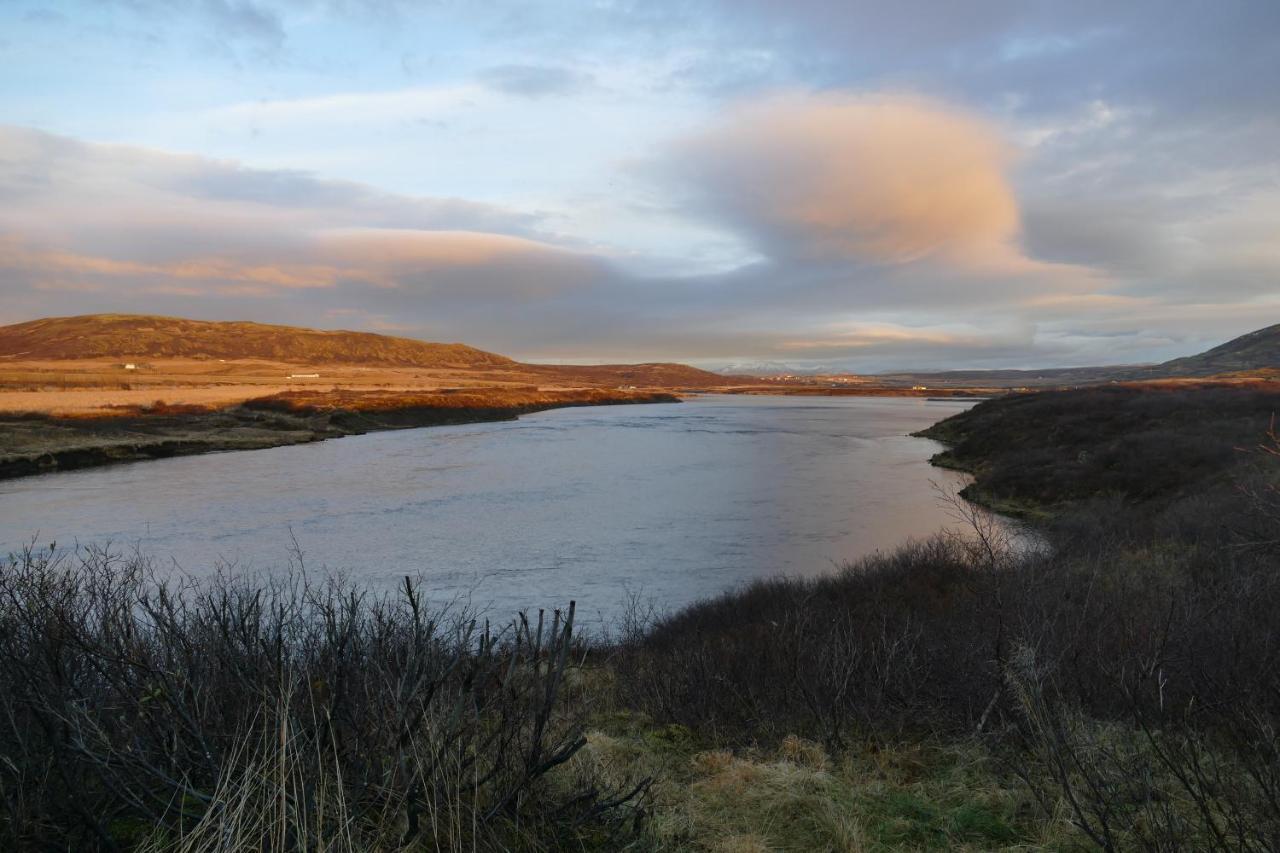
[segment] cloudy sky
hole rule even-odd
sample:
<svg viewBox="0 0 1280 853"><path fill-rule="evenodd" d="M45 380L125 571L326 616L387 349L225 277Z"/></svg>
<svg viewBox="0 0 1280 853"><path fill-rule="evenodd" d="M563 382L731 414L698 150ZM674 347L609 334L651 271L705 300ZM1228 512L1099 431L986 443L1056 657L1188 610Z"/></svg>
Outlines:
<svg viewBox="0 0 1280 853"><path fill-rule="evenodd" d="M869 371L899 368L1042 366L1154 361L1191 353L1280 319L1280 4L1272 0L1072 0L693 2L395 2L391 0L0 0L0 323L105 310L374 330L462 342L533 360L680 360L709 365L773 363Z"/></svg>

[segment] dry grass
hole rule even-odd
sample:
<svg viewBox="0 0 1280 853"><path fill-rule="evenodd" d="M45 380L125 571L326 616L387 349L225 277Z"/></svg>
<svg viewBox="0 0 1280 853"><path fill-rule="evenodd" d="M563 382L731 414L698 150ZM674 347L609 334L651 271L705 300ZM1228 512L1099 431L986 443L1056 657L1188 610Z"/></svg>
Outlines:
<svg viewBox="0 0 1280 853"><path fill-rule="evenodd" d="M730 380L680 365L605 365L587 366L531 365L516 363L481 364L471 368L447 367L401 367L373 364L305 363L256 359L160 358L135 362L136 370L125 370L122 361L102 358L21 360L0 357L0 412L30 412L65 415L108 413L112 407L143 407L159 399L171 405L198 405L213 408L236 405L255 398L293 392L316 393L437 394L471 390L488 395L501 388L514 392L539 391L564 392L588 389L615 391L621 388L706 388L726 386ZM315 378L290 378L294 374L314 374Z"/></svg>
<svg viewBox="0 0 1280 853"><path fill-rule="evenodd" d="M592 389L556 389L483 387L444 390L435 392L413 391L358 391L339 389L327 392L305 391L290 391L246 401L249 407L300 413L335 410L365 413L384 413L416 409L493 409L530 410L560 406L653 401L664 397L674 400L673 396L659 392Z"/></svg>
<svg viewBox="0 0 1280 853"><path fill-rule="evenodd" d="M984 747L976 742L953 744L860 742L834 757L819 745L795 736L784 738L777 750L699 748L692 733L678 726L656 727L623 714L603 721L610 733L598 730L588 735L588 745L575 758L570 770L621 786L637 778L653 778L648 805L651 815L646 836L651 849L667 851L865 851L914 849L963 850L1071 849L1078 836L1066 821L1036 816L1030 794L1017 780L1002 773Z"/></svg>
<svg viewBox="0 0 1280 853"><path fill-rule="evenodd" d="M40 413L63 417L102 416L125 407L140 409L161 400L170 405L192 405L215 408L235 405L262 394L264 389L255 385L232 385L206 388L148 388L128 389L82 388L63 390L0 391L0 412L15 413Z"/></svg>

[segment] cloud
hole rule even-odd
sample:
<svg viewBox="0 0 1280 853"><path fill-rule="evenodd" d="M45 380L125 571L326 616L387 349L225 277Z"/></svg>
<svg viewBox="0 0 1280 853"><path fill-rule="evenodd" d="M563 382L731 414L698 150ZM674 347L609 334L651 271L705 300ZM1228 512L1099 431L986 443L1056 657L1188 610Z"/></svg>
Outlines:
<svg viewBox="0 0 1280 853"><path fill-rule="evenodd" d="M318 127L339 122L399 122L408 118L420 121L438 120L468 106L482 89L474 85L462 86L418 87L380 91L358 92L338 92L302 97L265 99L235 103L211 109L202 114L201 118L213 124L247 124L261 132L275 129Z"/></svg>
<svg viewBox="0 0 1280 853"><path fill-rule="evenodd" d="M537 216L461 199L396 195L351 182L325 180L303 171L254 169L232 162L126 146L95 144L30 129L0 126L0 227L4 232L50 243L70 242L104 252L115 250L157 257L227 248L290 246L317 230L350 227L376 227L441 231L491 232L540 239Z"/></svg>
<svg viewBox="0 0 1280 853"><path fill-rule="evenodd" d="M733 358L775 355L854 360L883 367L888 353L899 363L950 347L975 355L985 351L951 331L937 332L940 311L978 313L1025 296L1026 278L906 260L868 264L841 245L829 257L807 258L795 251L716 274L641 276L625 273L605 255L559 241L535 215L462 200L399 195L292 170L254 169L238 163L124 146L95 144L22 128L0 128L0 234L0 321L64 312L67 296L74 293L77 311L137 311L375 328L395 327L428 338L461 340L511 354L557 358Z"/></svg>
<svg viewBox="0 0 1280 853"><path fill-rule="evenodd" d="M667 181L683 168L697 194L705 227L733 228L760 249L754 261L715 273L638 275L613 263L611 253L560 237L540 215L459 199L403 195L295 170L257 169L231 161L83 141L21 128L0 129L0 323L81 311L129 311L376 329L468 343L519 357L594 360L697 360L706 363L767 359L867 370L913 367L1026 365L1151 359L1191 352L1204 339L1244 330L1267 306L1175 307L1149 293L1108 289L1103 278L1020 255L1016 204L1012 219L958 214L993 193L1013 203L1000 137L973 116L915 98L823 95L736 107L711 129L675 145L686 157L676 165L662 161ZM913 185L945 181L917 160L944 156L925 144L895 146L903 127L945 136L954 148L994 146L992 158L965 156L943 161L975 169L981 179L957 182L941 211L912 209ZM1257 244L1259 211L1276 210L1273 196L1259 190L1251 211L1205 217L1205 233ZM763 182L744 189L714 170L702 145L731 128L743 131L723 139L731 178ZM767 121L787 113L778 104L796 112L798 132L768 132ZM1275 262L1273 252L1241 255L1253 275ZM847 119L869 115L902 119L875 123ZM824 167L835 171L830 187L820 179Z"/></svg>
<svg viewBox="0 0 1280 853"><path fill-rule="evenodd" d="M352 183L325 181L301 172L250 169L239 164L123 146L92 144L27 129L0 127L0 262L0 295L12 305L39 292L98 294L98 305L124 310L152 311L146 300L162 295L191 297L190 312L222 299L291 300L304 291L342 290L348 296L373 289L402 289L417 309L468 300L477 305L493 300L515 304L580 287L607 272L603 261L551 243L536 229L536 217L461 200L397 196Z"/></svg>
<svg viewBox="0 0 1280 853"><path fill-rule="evenodd" d="M930 100L898 95L784 94L740 105L715 126L683 141L673 149L666 163L675 177L693 186L693 205L746 234L765 254L779 259L840 260L893 266L927 259L976 268L1008 267L1023 260L1015 242L1019 233L1018 206L1006 175L1013 153L994 130L978 118Z"/></svg>
<svg viewBox="0 0 1280 853"><path fill-rule="evenodd" d="M230 39L244 39L255 42L272 49L278 49L285 41L285 31L280 18L273 12L249 0L203 0L203 10L216 29Z"/></svg>
<svg viewBox="0 0 1280 853"><path fill-rule="evenodd" d="M66 16L56 10L41 7L29 9L22 14L22 20L27 23L31 23L39 25L56 25L66 23Z"/></svg>
<svg viewBox="0 0 1280 853"><path fill-rule="evenodd" d="M510 64L491 67L479 73L481 81L490 87L503 93L534 98L552 95L562 95L581 91L594 85L594 79L590 74L559 66Z"/></svg>
<svg viewBox="0 0 1280 853"><path fill-rule="evenodd" d="M930 0L721 0L583 4L568 16L560 0L455 4L381 0L113 0L64 21L9 10L6 54L19 78L44 82L5 94L6 115L74 135L220 154L221 160L0 128L0 322L74 310L132 310L380 327L553 358L801 359L863 368L1152 360L1187 353L1264 323L1280 309L1280 200L1275 165L1280 143L1280 4L1265 0L1219 5L1162 0L1056 3L987 0L941 5ZM649 156L648 175L616 168ZM103 88L131 95L104 102Z"/></svg>

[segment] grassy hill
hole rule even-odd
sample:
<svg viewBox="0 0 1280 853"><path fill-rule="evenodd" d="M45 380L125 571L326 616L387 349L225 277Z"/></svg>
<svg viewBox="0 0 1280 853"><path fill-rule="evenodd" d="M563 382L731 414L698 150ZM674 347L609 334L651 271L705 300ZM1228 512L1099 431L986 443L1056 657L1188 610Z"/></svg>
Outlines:
<svg viewBox="0 0 1280 853"><path fill-rule="evenodd" d="M1231 476L1235 465L1252 459L1250 452L1264 439L1280 404L1280 385L1262 382L1239 386L1197 387L1176 383L1114 385L1010 395L989 400L918 433L949 446L931 460L936 464L973 473L976 480L962 491L963 496L1002 511L1034 517L1062 509L1073 502L1108 498L1131 502L1168 500L1210 488L1209 480Z"/></svg>
<svg viewBox="0 0 1280 853"><path fill-rule="evenodd" d="M429 342L362 332L318 330L250 322L215 322L146 315L100 314L44 319L0 327L0 356L26 359L131 358L251 358L300 363L342 363L439 368L491 368L515 365L511 359L461 344Z"/></svg>
<svg viewBox="0 0 1280 853"><path fill-rule="evenodd" d="M590 384L613 383L646 387L712 388L735 384L748 384L756 381L753 377L723 375L682 364L666 362L652 363L589 365L521 365L528 372L561 380Z"/></svg>
<svg viewBox="0 0 1280 853"><path fill-rule="evenodd" d="M527 364L459 343L437 343L365 332L319 330L251 322L218 322L145 315L100 314L44 319L0 327L0 358L27 361L90 359L137 361L151 359L256 359L307 365L330 364L500 372L519 376L526 381L593 386L682 387L718 387L737 382L749 382L751 377L728 377L673 362L600 365Z"/></svg>
<svg viewBox="0 0 1280 853"><path fill-rule="evenodd" d="M1280 368L1280 323L1238 337L1198 355L1168 361L1149 369L1149 374L1158 378L1181 377L1204 377L1222 374L1256 371ZM1148 376L1148 371L1137 371L1140 376Z"/></svg>
<svg viewBox="0 0 1280 853"><path fill-rule="evenodd" d="M970 370L886 373L876 377L887 382L918 383L936 387L963 385L983 385L991 387L1057 387L1096 384L1103 382L1179 378L1199 378L1227 375L1268 378L1280 371L1280 323L1238 337L1202 353L1153 365L1124 365L1026 370Z"/></svg>

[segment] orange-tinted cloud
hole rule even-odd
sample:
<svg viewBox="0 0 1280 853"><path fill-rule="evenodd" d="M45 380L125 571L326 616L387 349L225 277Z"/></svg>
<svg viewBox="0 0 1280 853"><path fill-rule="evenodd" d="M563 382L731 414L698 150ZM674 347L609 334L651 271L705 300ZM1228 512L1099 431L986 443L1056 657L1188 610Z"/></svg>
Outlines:
<svg viewBox="0 0 1280 853"><path fill-rule="evenodd" d="M748 233L768 255L825 260L854 260L882 264L898 264L927 258L978 267L1016 266L1024 260L1015 244L1019 229L1018 206L1006 175L1013 153L991 126L971 114L922 98L894 95L784 94L739 106L715 127L684 141L674 150L675 172L695 186L700 205Z"/></svg>
<svg viewBox="0 0 1280 853"><path fill-rule="evenodd" d="M95 256L60 250L45 250L30 248L13 239L0 242L0 251L5 268L58 277L63 280L90 279L97 277L120 278L160 277L177 280L254 284L269 288L308 288L333 286L335 280L335 269L315 264L275 264L241 263L225 258L194 259L171 263L148 263Z"/></svg>
<svg viewBox="0 0 1280 853"><path fill-rule="evenodd" d="M480 296L477 291L498 289L514 299L549 295L581 284L602 269L595 259L528 239L475 232L419 231L408 229L345 229L317 233L299 250L281 252L288 256L268 262L231 253L222 257L200 257L171 262L139 262L59 249L33 247L13 238L0 240L0 268L23 273L49 290L98 290L125 282L136 293L157 293L265 295L286 290L330 289L344 282L387 288L404 288L421 294L464 288Z"/></svg>
<svg viewBox="0 0 1280 853"><path fill-rule="evenodd" d="M233 163L132 147L88 143L35 130L0 126L0 194L8 203L0 206L0 295L50 291L116 294L120 302L161 294L200 297L314 297L346 287L400 288L416 299L468 296L519 300L555 294L603 273L603 260L546 243L532 229L537 217L464 200L400 196L297 172L253 169Z"/></svg>

